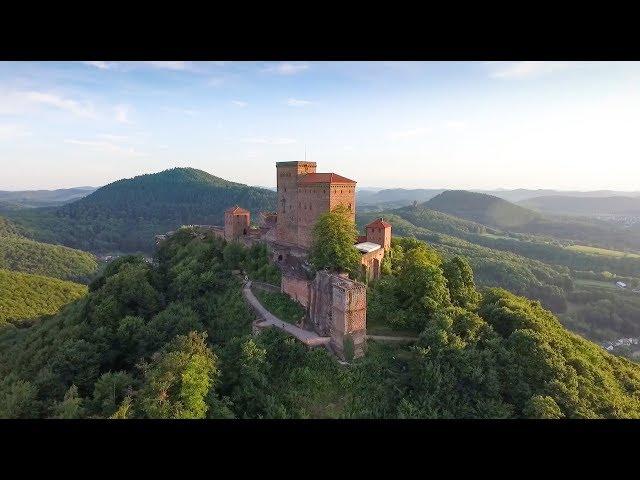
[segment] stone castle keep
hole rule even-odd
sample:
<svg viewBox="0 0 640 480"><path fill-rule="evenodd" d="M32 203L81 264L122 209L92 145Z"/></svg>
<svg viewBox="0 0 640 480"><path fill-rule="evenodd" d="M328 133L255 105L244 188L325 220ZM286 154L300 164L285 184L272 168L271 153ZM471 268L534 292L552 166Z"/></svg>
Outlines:
<svg viewBox="0 0 640 480"><path fill-rule="evenodd" d="M262 212L259 227L252 227L250 212L237 205L225 210L223 227L208 227L215 235L223 237L228 241L236 241L248 246L258 242L266 243L271 252L272 260L282 271L280 290L304 306L307 314L304 327L327 339L329 348L341 359L356 358L364 355L366 343L366 284L351 279L345 274L322 271L312 275L307 258L312 239L312 230L320 215L340 205L345 207L350 219L355 222L355 194L356 182L334 173L317 173L315 162L276 162L277 178L277 212ZM391 225L380 218L366 226L364 235L359 236L354 246L361 254L361 265L363 277L367 279L379 278L382 261L391 244Z"/></svg>

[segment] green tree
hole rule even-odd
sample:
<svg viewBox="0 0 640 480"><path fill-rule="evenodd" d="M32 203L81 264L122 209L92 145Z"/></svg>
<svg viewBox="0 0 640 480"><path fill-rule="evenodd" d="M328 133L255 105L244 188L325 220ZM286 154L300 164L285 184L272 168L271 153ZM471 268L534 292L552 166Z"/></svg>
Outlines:
<svg viewBox="0 0 640 480"><path fill-rule="evenodd" d="M473 271L467 260L459 256L455 256L443 264L443 271L447 280L447 284L452 304L470 310L476 310L480 300L480 296L475 287Z"/></svg>
<svg viewBox="0 0 640 480"><path fill-rule="evenodd" d="M84 416L85 410L83 406L83 400L78 393L78 388L74 385L72 385L65 394L62 401L53 405L53 417L60 419L68 419L83 418Z"/></svg>
<svg viewBox="0 0 640 480"><path fill-rule="evenodd" d="M441 261L439 255L424 245L408 251L404 254L397 280L396 291L402 307L413 311L415 316L428 318L440 309L450 305L450 299L445 277L439 265Z"/></svg>
<svg viewBox="0 0 640 480"><path fill-rule="evenodd" d="M109 417L118 411L120 405L124 401L134 384L133 377L125 372L107 372L96 381L91 402L90 401L91 408L95 414L101 417Z"/></svg>
<svg viewBox="0 0 640 480"><path fill-rule="evenodd" d="M191 332L186 336L178 336L165 347L155 358L145 374L145 384L141 393L141 408L145 416L149 418L205 418L208 407L205 400L218 376L217 357L208 347L205 340L206 334Z"/></svg>
<svg viewBox="0 0 640 480"><path fill-rule="evenodd" d="M310 251L309 260L316 270L325 269L348 272L354 278L359 275L360 253L353 247L358 236L355 224L351 221L346 207L339 205L331 211L321 215L312 230L312 242Z"/></svg>
<svg viewBox="0 0 640 480"><path fill-rule="evenodd" d="M528 401L523 410L523 414L527 417L545 419L559 419L564 417L564 415L557 404L554 399L548 396L535 395Z"/></svg>
<svg viewBox="0 0 640 480"><path fill-rule="evenodd" d="M41 402L37 399L38 393L37 388L28 381L16 380L0 391L0 418L22 419L35 418L39 418L41 409Z"/></svg>

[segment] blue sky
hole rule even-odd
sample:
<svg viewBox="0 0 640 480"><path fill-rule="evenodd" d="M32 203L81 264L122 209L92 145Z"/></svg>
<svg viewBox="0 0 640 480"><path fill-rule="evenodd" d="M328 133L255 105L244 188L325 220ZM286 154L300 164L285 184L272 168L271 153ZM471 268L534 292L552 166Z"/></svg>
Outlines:
<svg viewBox="0 0 640 480"><path fill-rule="evenodd" d="M423 188L532 188L640 190L640 63L632 62L120 62L93 61L89 62L0 62L0 189L58 188L85 185L99 186L121 178L187 165L227 179L254 185L275 185L274 162L306 158L318 162L319 171L334 171L358 181L360 186Z"/></svg>

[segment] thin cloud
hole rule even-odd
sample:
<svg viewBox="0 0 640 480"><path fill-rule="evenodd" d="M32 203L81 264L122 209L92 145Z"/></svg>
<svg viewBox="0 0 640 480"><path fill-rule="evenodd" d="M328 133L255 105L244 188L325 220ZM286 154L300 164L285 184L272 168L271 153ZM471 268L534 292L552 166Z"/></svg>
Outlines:
<svg viewBox="0 0 640 480"><path fill-rule="evenodd" d="M452 129L458 129L463 128L466 124L465 122L461 121L451 120L453 121L449 121L445 122L445 127Z"/></svg>
<svg viewBox="0 0 640 480"><path fill-rule="evenodd" d="M286 102L287 105L291 107L302 107L307 106L313 104L313 102L306 100L291 98L289 98Z"/></svg>
<svg viewBox="0 0 640 480"><path fill-rule="evenodd" d="M19 125L11 124L0 124L0 141L13 140L22 137L30 135L30 133L23 127Z"/></svg>
<svg viewBox="0 0 640 480"><path fill-rule="evenodd" d="M417 127L419 128L407 129L409 130L391 132L388 136L393 140L400 140L404 139L424 136L430 133L432 129L423 127Z"/></svg>
<svg viewBox="0 0 640 480"><path fill-rule="evenodd" d="M86 140L68 139L63 142L70 144L89 147L104 151L106 152L129 157L140 157L147 156L147 154L139 151L134 148L117 144L112 142L96 140Z"/></svg>
<svg viewBox="0 0 640 480"><path fill-rule="evenodd" d="M296 63L282 62L277 64L266 67L263 72L276 74L281 75L293 75L305 71L310 67L304 63Z"/></svg>
<svg viewBox="0 0 640 480"><path fill-rule="evenodd" d="M194 116L199 114L198 110L180 108L170 107L163 107L163 111L164 110L171 113L176 113L189 116Z"/></svg>
<svg viewBox="0 0 640 480"><path fill-rule="evenodd" d="M250 138L246 138L242 140L245 143L255 144L276 145L284 145L296 143L296 139L286 138L260 137L252 137Z"/></svg>
<svg viewBox="0 0 640 480"><path fill-rule="evenodd" d="M237 106L241 108L247 107L248 103L244 101L234 100L233 99L232 103Z"/></svg>
<svg viewBox="0 0 640 480"><path fill-rule="evenodd" d="M569 64L565 62L543 61L523 61L519 62L513 62L505 64L501 62L489 73L490 78L507 79L519 79L533 77L552 73L558 71L564 70L568 68Z"/></svg>
<svg viewBox="0 0 640 480"><path fill-rule="evenodd" d="M128 105L116 105L114 108L115 116L115 120L120 123L130 124L131 122L129 118L130 108Z"/></svg>
<svg viewBox="0 0 640 480"><path fill-rule="evenodd" d="M84 105L77 101L59 96L51 93L32 91L26 93L25 97L28 102L39 104L67 111L73 114L82 117L93 118L97 117L95 111L91 105Z"/></svg>
<svg viewBox="0 0 640 480"><path fill-rule="evenodd" d="M191 70L192 66L190 62L180 61L147 61L146 64L159 69L163 69L176 71L180 71Z"/></svg>
<svg viewBox="0 0 640 480"><path fill-rule="evenodd" d="M85 61L84 64L102 70L108 70L114 68L118 65L117 62L94 61Z"/></svg>
<svg viewBox="0 0 640 480"><path fill-rule="evenodd" d="M99 134L98 137L107 140L111 141L120 142L129 140L128 136L121 135L107 134Z"/></svg>

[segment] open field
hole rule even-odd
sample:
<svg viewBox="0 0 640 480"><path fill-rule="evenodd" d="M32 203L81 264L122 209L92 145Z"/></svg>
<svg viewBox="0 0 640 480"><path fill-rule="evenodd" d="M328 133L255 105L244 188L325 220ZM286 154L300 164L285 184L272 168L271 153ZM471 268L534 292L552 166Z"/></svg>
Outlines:
<svg viewBox="0 0 640 480"><path fill-rule="evenodd" d="M586 279L575 279L573 283L577 286L591 287L595 287L617 292L622 293L632 293L630 288L624 289L617 287L613 281L590 280Z"/></svg>
<svg viewBox="0 0 640 480"><path fill-rule="evenodd" d="M625 257L632 258L640 258L640 254L631 253L627 252L612 250L602 248L580 245L573 245L566 247L567 249L580 252L589 254L605 256L609 256L619 258Z"/></svg>

